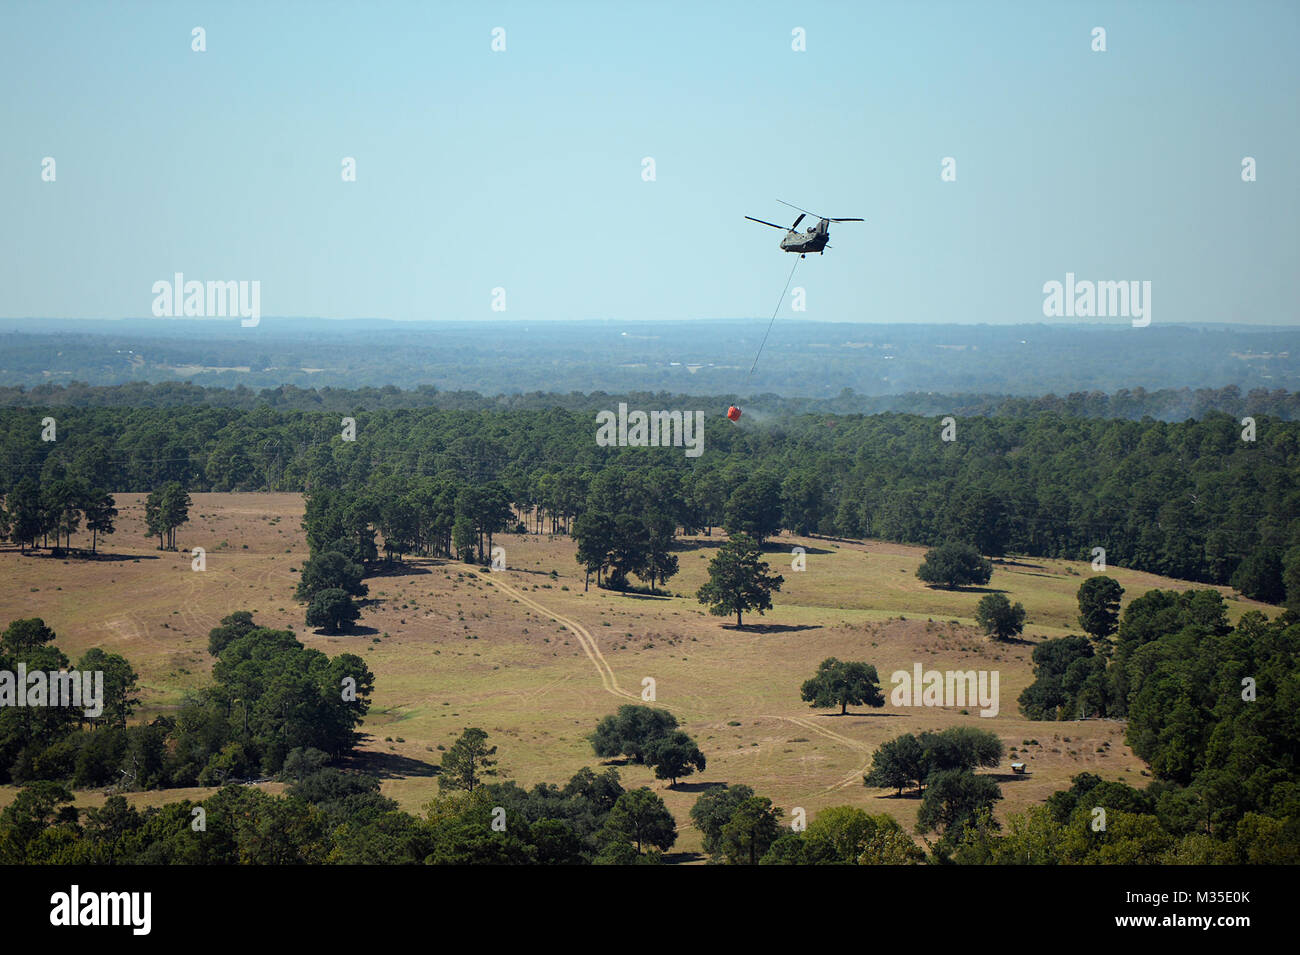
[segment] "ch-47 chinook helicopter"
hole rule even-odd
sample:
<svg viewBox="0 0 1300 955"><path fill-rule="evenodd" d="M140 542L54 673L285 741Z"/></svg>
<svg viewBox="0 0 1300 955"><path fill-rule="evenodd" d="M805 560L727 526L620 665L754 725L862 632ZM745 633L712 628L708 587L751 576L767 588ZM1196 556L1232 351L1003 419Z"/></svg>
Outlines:
<svg viewBox="0 0 1300 955"><path fill-rule="evenodd" d="M804 257L811 252L822 254L824 249L828 247L829 235L829 222L864 221L860 218L834 218L818 216L791 204L778 199L777 201L797 210L800 214L789 228L745 215L746 219L778 229L785 229L786 233L779 244L783 251L799 253ZM809 226L803 234L795 231L806 215L812 215L819 220L815 226Z"/></svg>

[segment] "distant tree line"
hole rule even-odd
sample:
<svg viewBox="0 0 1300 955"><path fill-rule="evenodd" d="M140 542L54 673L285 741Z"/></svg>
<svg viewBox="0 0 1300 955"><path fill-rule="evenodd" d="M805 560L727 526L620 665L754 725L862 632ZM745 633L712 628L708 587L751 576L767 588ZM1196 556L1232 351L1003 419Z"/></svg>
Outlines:
<svg viewBox="0 0 1300 955"><path fill-rule="evenodd" d="M666 449L596 447L592 416L564 410L356 412L356 441L342 441L337 415L259 407L249 411L204 406L169 409L69 408L60 411L58 442L39 441L41 409L0 410L0 487L13 536L14 495L26 477L41 491L67 476L93 474L98 487L148 492L174 481L191 490L303 490L319 501L308 520L314 548L348 542L344 555L367 566L381 538L388 558L424 552L488 559L493 533L516 527L563 534L591 513L579 536L597 540L585 559L594 574L621 582L630 574L661 584L672 568L661 527L706 532L726 524L761 541L781 531L930 544L964 542L986 557L1010 553L1089 560L1100 547L1109 563L1197 581L1227 584L1235 578L1254 595L1276 598L1287 555L1300 545L1294 502L1300 494L1300 425L1261 416L1254 441L1242 440L1240 421L1221 413L1177 424L1072 418L1056 415L960 419L956 442L940 441L937 421L912 415L794 416L764 427L734 426L719 415L706 420L705 454L696 460ZM615 539L604 541L599 519L614 521Z"/></svg>
<svg viewBox="0 0 1300 955"><path fill-rule="evenodd" d="M115 519L118 514L113 496L99 487L92 487L86 480L75 478L60 478L41 485L29 476L18 481L6 495L0 510L0 538L7 537L23 551L41 546L50 546L50 535L54 536L52 548L70 550L72 546L72 535L83 527L90 535L90 552L95 553L101 537L115 533Z"/></svg>
<svg viewBox="0 0 1300 955"><path fill-rule="evenodd" d="M901 412L932 416L1035 417L1045 413L1067 417L1170 421L1201 419L1217 411L1239 419L1246 415L1300 421L1300 393L1281 388L1253 388L1244 392L1237 384L1216 388L1122 388L1112 393L1095 390L1031 396L964 392L915 392L869 396L844 387L834 397L816 398L768 393L748 396L731 393L704 395L641 390L615 394L599 391L567 391L562 389L491 395L465 390L443 390L427 384L405 390L391 385L354 388L315 387L287 384L261 388L204 386L187 381L138 382L96 386L73 380L66 384L42 384L30 387L0 385L0 407L54 409L81 407L122 408L208 407L251 411L264 405L277 411L325 411L342 416L360 412L436 409L447 411L535 411L553 408L590 414L626 400L631 408L722 407L739 400L746 409L784 417L806 415L867 415ZM48 363L48 348L35 353L37 369ZM246 360L244 344L236 343L239 359ZM95 348L95 361L103 361L102 349Z"/></svg>

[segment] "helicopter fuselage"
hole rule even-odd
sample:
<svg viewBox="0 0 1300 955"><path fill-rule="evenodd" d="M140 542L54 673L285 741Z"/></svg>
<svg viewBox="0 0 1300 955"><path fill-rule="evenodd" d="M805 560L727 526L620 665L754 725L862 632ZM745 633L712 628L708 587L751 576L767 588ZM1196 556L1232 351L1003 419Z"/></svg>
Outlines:
<svg viewBox="0 0 1300 955"><path fill-rule="evenodd" d="M829 239L828 223L824 220L820 220L816 226L809 227L804 233L790 231L781 239L780 248L785 251L805 254L812 252L820 253L826 247Z"/></svg>

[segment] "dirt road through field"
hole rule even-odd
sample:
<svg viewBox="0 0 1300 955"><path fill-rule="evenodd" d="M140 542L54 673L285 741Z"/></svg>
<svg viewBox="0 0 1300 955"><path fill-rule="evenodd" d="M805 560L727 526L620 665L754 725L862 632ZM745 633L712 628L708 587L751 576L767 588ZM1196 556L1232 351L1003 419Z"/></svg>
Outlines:
<svg viewBox="0 0 1300 955"><path fill-rule="evenodd" d="M605 689L611 694L637 702L641 702L639 695L621 689L611 668L599 648L595 637L583 626L575 620L551 610L536 600L504 582L499 574L478 574L480 579L535 611L552 619L574 634L588 657L596 668ZM867 753L869 748L864 744L838 733L821 727L813 719L778 715L763 717L793 723L861 753ZM866 767L854 770L838 782L827 788L827 792L838 790L859 780L869 767L869 761ZM664 704L665 708L672 709L670 705Z"/></svg>

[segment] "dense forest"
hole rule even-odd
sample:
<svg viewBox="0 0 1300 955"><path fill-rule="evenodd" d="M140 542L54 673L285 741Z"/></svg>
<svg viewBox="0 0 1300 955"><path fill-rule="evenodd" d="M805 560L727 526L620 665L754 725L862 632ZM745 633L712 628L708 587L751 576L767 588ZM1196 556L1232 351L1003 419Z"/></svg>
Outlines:
<svg viewBox="0 0 1300 955"><path fill-rule="evenodd" d="M370 561L377 533L391 552L445 553L470 497L491 496L474 528L475 543L508 525L503 500L528 528L568 531L583 513L629 514L692 531L727 525L729 512L760 537L782 528L801 533L931 544L963 540L989 556L1015 554L1095 560L1101 547L1106 562L1195 581L1227 584L1249 556L1278 569L1300 540L1300 425L1261 416L1250 428L1222 412L1179 423L1072 418L1058 414L937 420L916 415L791 415L733 425L720 414L706 417L702 456L690 458L679 448L599 447L593 415L561 409L505 411L389 410L342 415L258 406L253 409L176 407L163 416L148 408L0 409L0 489L9 515L34 508L54 521L42 498L53 488L153 492L174 481L191 491L303 490L325 510L344 512L358 545L353 560ZM0 517L12 537L48 533L39 520L19 526ZM1277 593L1278 579L1249 594Z"/></svg>
<svg viewBox="0 0 1300 955"><path fill-rule="evenodd" d="M433 407L364 409L367 400L417 401L406 392L351 393L357 408L219 407L166 400L191 386L155 389L168 411L119 405L136 386L96 402L0 410L0 531L21 547L112 548L114 491L147 492L147 531L170 548L196 491L302 490L309 554L297 587L311 627L347 628L378 564L415 553L486 562L502 530L572 534L579 562L604 586L663 585L676 574L675 535L724 528L744 579L759 573L762 544L780 531L922 543L967 551L977 564L1007 553L1091 559L1220 584L1290 608L1275 621L1250 612L1233 628L1217 591L1148 592L1119 613L1119 584L1097 575L1080 587L1081 635L1043 642L1034 648L1035 681L1019 698L1029 719L1122 718L1130 746L1152 769L1143 790L1081 774L1067 790L999 826L990 812L1001 791L992 777L972 771L1002 762L1002 742L957 730L899 737L879 749L866 785L917 786L924 850L892 819L847 806L823 810L805 830L791 831L772 802L740 784L704 791L691 814L712 861L737 864L1300 862L1296 799L1300 633L1300 424L1261 415L1250 425L1220 410L1177 423L1068 415L1042 407L940 420L915 414L780 414L706 418L703 455L688 458L680 448L599 447L594 436L602 396L582 396L572 408L436 407L440 393L422 392ZM106 672L105 710L94 718L63 710L0 709L0 778L23 787L0 817L0 862L334 862L622 864L660 862L676 840L673 818L651 789L623 790L615 772L582 771L566 784L529 790L490 781L496 749L473 727L444 755L437 794L420 817L399 810L366 773L347 770L374 681L356 655L327 656L239 611L209 635L214 680L173 714L133 724L135 674L126 659L93 650L78 665ZM594 756L624 755L672 783L705 767L706 753L665 713L629 705L594 728ZM181 802L139 812L115 796L101 809L73 809L70 786L144 789L228 783L274 777L291 784L283 797L229 784L202 805ZM13 621L0 637L0 670L67 668L53 633L38 619ZM875 699L869 663L825 663L857 674L855 695ZM824 704L836 695L792 679L791 691ZM215 810L211 829L194 829L195 809ZM714 589L730 572L721 560L709 568ZM306 393L280 391L286 406L310 401ZM1093 826L1098 807L1109 813L1106 829Z"/></svg>
<svg viewBox="0 0 1300 955"><path fill-rule="evenodd" d="M1035 681L1019 696L1020 711L1029 719L1113 718L1126 720L1126 742L1150 767L1154 780L1144 793L1131 793L1119 802L1125 809L1143 816L1153 836L1170 841L1190 836L1229 841L1244 832L1267 832L1274 849L1296 862L1300 851L1300 701L1300 627L1294 609L1271 621L1257 611L1245 613L1235 627L1229 624L1226 605L1219 592L1151 590L1133 599L1120 616L1098 624L1085 612L1080 619L1090 634L1043 641L1033 651ZM1076 800L1057 793L1037 822L1062 827L1073 814ZM1265 845L1246 853L1268 853Z"/></svg>

